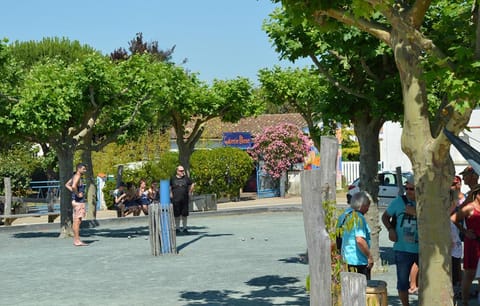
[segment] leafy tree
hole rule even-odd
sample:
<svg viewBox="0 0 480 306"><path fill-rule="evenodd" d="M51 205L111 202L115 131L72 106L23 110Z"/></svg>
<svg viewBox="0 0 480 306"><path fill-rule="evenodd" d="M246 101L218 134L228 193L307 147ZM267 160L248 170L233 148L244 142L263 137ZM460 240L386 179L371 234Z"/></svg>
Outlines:
<svg viewBox="0 0 480 306"><path fill-rule="evenodd" d="M190 167L190 157L194 150L196 144L202 135L205 123L214 118L219 118L225 122L236 122L244 117L254 115L263 105L253 97L252 83L246 78L238 78L231 80L215 80L211 86L204 85L194 74L189 74L179 67L172 67L170 76L166 77L168 90L159 91L155 99L159 105L162 118L168 117L172 126L175 130L180 162L188 171Z"/></svg>
<svg viewBox="0 0 480 306"><path fill-rule="evenodd" d="M156 75L160 71L147 55L134 57L117 65L113 64L109 59L98 53L91 53L80 58L72 63L67 63L59 58L44 58L26 71L25 78L19 89L18 99L12 100L9 106L11 112L6 123L15 135L38 142L50 144L57 153L59 163L60 181L65 182L69 179L73 166L73 154L77 148L87 148L92 142L94 129L97 141L112 141L129 127L131 133L141 129L141 125L132 125L134 115L140 113L147 100L147 92L150 82L144 82L152 72ZM62 216L61 220L62 236L70 235L71 215L68 208L71 204L66 193L66 189L62 187L61 208ZM85 160L91 169L90 160Z"/></svg>
<svg viewBox="0 0 480 306"><path fill-rule="evenodd" d="M131 55L136 54L142 54L147 53L153 56L155 60L169 62L175 49L175 45L171 49L163 50L159 49L158 45L158 41L148 42L144 42L143 35L140 31L129 43L128 53L123 47L118 48L111 53L110 56L113 60L124 60L128 59Z"/></svg>
<svg viewBox="0 0 480 306"><path fill-rule="evenodd" d="M305 155L309 150L308 139L297 126L290 124L282 124L265 128L261 134L255 136L253 145L248 151L256 162L263 160L265 169L270 176L275 179L279 179L293 164L303 162Z"/></svg>
<svg viewBox="0 0 480 306"><path fill-rule="evenodd" d="M314 117L314 121L352 123L360 145L360 168L361 188L367 191L377 200L378 184L376 177L380 150L378 139L380 129L386 120L397 120L401 112L401 100L398 76L391 49L381 42L355 28L338 24L331 25L328 29L320 29L306 20L298 21L284 10L278 9L271 14L271 18L264 23L264 27L282 57L293 61L301 57L311 58L314 69L278 70L264 72L261 76L262 84L270 84L267 88L275 101L288 103L295 107L305 118ZM367 218L372 232L372 253L377 267L381 265L379 253L379 234L378 209L373 205ZM320 132L313 129L314 140L318 147L320 138L316 134ZM317 89L306 89L311 86L317 87ZM316 91L316 96L310 93Z"/></svg>
<svg viewBox="0 0 480 306"><path fill-rule="evenodd" d="M420 278L422 282L419 299L421 305L453 305L450 277L450 242L447 238L449 233L449 220L446 212L449 206L449 188L453 174L453 164L449 153L450 143L442 131L445 128L457 134L467 125L472 110L477 104L480 91L478 80L478 71L480 54L479 5L478 1L462 1L458 2L444 1L398 1L392 2L376 1L301 1L281 0L289 15L303 20L307 19L321 28L327 30L337 23L342 23L368 33L392 49L399 73L403 98L404 118L402 141L402 148L412 163L415 176L417 199L417 216L419 221L420 267ZM432 109L434 117L430 116Z"/></svg>

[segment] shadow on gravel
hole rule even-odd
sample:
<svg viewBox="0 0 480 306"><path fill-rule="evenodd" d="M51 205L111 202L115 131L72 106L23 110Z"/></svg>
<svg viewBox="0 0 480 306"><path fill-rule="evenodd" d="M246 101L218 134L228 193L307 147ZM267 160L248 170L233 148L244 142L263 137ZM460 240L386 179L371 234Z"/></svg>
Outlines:
<svg viewBox="0 0 480 306"><path fill-rule="evenodd" d="M212 238L224 236L231 236L234 234L201 234L201 235L187 242L181 244L177 246L177 251L178 253L183 249L192 244L204 238ZM195 234L196 232L189 232L188 236L196 235ZM183 236L188 235L186 234L180 234Z"/></svg>
<svg viewBox="0 0 480 306"><path fill-rule="evenodd" d="M380 247L380 257L383 265L391 265L395 264L395 259L394 252L392 247Z"/></svg>
<svg viewBox="0 0 480 306"><path fill-rule="evenodd" d="M59 232L23 232L21 233L16 233L12 235L15 238L58 238L59 236Z"/></svg>
<svg viewBox="0 0 480 306"><path fill-rule="evenodd" d="M287 258L279 259L279 261L287 263L295 263L304 264L308 264L307 261L307 254L305 253L300 254L296 255L298 256L292 257Z"/></svg>
<svg viewBox="0 0 480 306"><path fill-rule="evenodd" d="M180 296L185 305L241 305L264 306L276 304L287 305L309 305L309 299L304 287L299 287L299 279L294 277L283 277L276 275L268 275L260 277L254 278L246 282L247 285L254 287L260 287L259 289L253 288L249 293L227 290L210 290L199 292L192 291L182 292Z"/></svg>

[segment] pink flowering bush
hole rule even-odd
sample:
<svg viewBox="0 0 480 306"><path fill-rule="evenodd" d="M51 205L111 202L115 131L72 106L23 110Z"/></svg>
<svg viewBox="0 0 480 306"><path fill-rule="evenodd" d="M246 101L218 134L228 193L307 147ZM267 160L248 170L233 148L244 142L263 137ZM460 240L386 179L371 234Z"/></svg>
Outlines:
<svg viewBox="0 0 480 306"><path fill-rule="evenodd" d="M254 136L254 145L248 150L255 161L263 160L265 169L272 178L277 179L290 168L292 164L303 162L305 156L309 149L308 141L308 137L304 135L300 129L292 124L284 123L279 125L265 128L262 133Z"/></svg>

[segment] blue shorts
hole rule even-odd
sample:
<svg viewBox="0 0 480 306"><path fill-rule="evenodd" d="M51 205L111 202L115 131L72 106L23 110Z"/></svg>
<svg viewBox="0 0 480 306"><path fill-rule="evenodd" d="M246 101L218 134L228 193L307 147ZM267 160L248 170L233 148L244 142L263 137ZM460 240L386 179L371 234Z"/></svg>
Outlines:
<svg viewBox="0 0 480 306"><path fill-rule="evenodd" d="M411 268L415 262L418 266L419 260L418 253L412 253L400 251L395 251L395 260L397 272L397 290L402 291L408 291L410 284L409 279Z"/></svg>

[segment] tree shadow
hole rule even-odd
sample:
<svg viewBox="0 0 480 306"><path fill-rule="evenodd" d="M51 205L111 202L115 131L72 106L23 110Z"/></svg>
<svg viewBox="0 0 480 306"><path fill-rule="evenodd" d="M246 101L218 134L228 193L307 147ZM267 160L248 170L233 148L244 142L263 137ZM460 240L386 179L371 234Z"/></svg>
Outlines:
<svg viewBox="0 0 480 306"><path fill-rule="evenodd" d="M305 253L301 253L294 257L279 259L279 261L287 263L304 264L308 264L307 259L307 254Z"/></svg>
<svg viewBox="0 0 480 306"><path fill-rule="evenodd" d="M23 232L21 233L16 233L12 235L12 237L17 238L57 238L59 237L59 233L57 232Z"/></svg>
<svg viewBox="0 0 480 306"><path fill-rule="evenodd" d="M253 287L261 287L258 290L254 289L247 293L229 290L209 290L200 292L190 291L181 292L180 298L186 303L183 305L221 305L262 306L271 305L280 298L283 298L281 305L309 305L309 298L303 286L298 286L299 279L294 277L284 277L277 275L264 275L266 276L256 277L244 283Z"/></svg>
<svg viewBox="0 0 480 306"><path fill-rule="evenodd" d="M382 263L382 264L393 265L395 264L395 256L394 251L392 247L380 247L379 250L380 256Z"/></svg>
<svg viewBox="0 0 480 306"><path fill-rule="evenodd" d="M203 234L191 240L181 244L177 246L177 252L181 252L179 251L194 243L204 238L211 238L225 236L231 236L234 234ZM191 231L188 235L188 236L193 235Z"/></svg>

